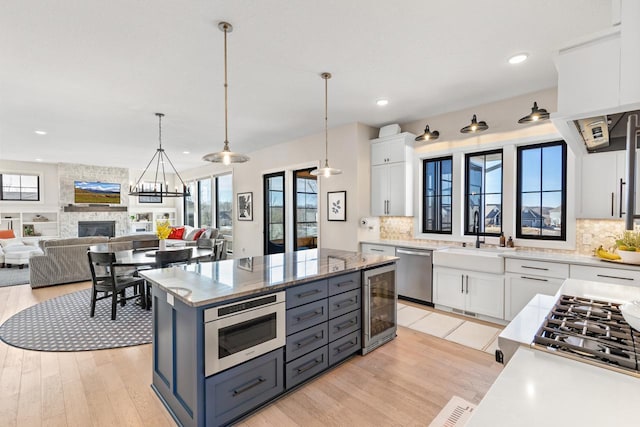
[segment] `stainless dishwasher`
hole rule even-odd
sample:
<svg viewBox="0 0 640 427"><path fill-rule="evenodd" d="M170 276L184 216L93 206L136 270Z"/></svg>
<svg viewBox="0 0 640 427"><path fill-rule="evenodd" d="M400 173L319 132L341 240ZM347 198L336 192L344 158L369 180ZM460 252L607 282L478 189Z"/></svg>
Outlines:
<svg viewBox="0 0 640 427"><path fill-rule="evenodd" d="M403 248L396 248L396 256L400 258L397 264L397 281L398 297L402 299L433 306L432 292L432 250L428 250Z"/></svg>

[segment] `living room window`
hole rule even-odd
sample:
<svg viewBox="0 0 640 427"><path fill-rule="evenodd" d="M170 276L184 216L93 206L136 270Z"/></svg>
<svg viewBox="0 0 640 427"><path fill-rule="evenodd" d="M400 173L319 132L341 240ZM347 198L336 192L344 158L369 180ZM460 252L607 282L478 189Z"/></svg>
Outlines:
<svg viewBox="0 0 640 427"><path fill-rule="evenodd" d="M423 160L423 210L422 233L431 233L452 234L452 164L453 158L449 156L441 158Z"/></svg>
<svg viewBox="0 0 640 427"><path fill-rule="evenodd" d="M499 236L502 230L502 149L465 155L466 174L465 191L465 222L464 233L468 235L478 233L482 235Z"/></svg>
<svg viewBox="0 0 640 427"><path fill-rule="evenodd" d="M40 199L39 176L32 174L18 174L0 173L0 200L13 201L39 201Z"/></svg>
<svg viewBox="0 0 640 427"><path fill-rule="evenodd" d="M184 198L184 224L196 227L212 226L219 229L221 234L229 239L232 235L233 217L233 199L232 174L225 174L201 179L187 183L191 196Z"/></svg>
<svg viewBox="0 0 640 427"><path fill-rule="evenodd" d="M563 140L547 143L517 147L517 172L516 234L517 238L548 240L566 240L566 172L567 163L566 144Z"/></svg>

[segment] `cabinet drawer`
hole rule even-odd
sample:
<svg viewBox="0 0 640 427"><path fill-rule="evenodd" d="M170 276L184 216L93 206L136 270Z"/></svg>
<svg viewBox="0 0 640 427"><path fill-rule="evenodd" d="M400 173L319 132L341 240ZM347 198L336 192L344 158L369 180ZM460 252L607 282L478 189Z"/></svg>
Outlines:
<svg viewBox="0 0 640 427"><path fill-rule="evenodd" d="M555 278L549 278L526 274L507 273L505 276L506 280L505 291L505 320L511 321L527 304L536 294L540 294L552 296L557 293L565 279Z"/></svg>
<svg viewBox="0 0 640 427"><path fill-rule="evenodd" d="M564 279L569 278L569 266L568 264L543 261L525 260L507 258L505 264L505 270L508 272L519 273L527 275L533 275L547 277L554 277Z"/></svg>
<svg viewBox="0 0 640 427"><path fill-rule="evenodd" d="M340 293L349 291L358 288L360 288L361 284L360 276L360 272L353 273L331 278L328 281L328 288L329 296L335 295Z"/></svg>
<svg viewBox="0 0 640 427"><path fill-rule="evenodd" d="M318 301L288 310L286 314L286 330L288 335L295 333L307 328L328 320L328 303L326 298L322 300Z"/></svg>
<svg viewBox="0 0 640 427"><path fill-rule="evenodd" d="M283 370L283 350L280 348L250 361L232 368L219 374L210 377L205 380L206 425L222 425L227 423L269 400L284 391Z"/></svg>
<svg viewBox="0 0 640 427"><path fill-rule="evenodd" d="M354 311L336 318L329 321L329 343L337 339L353 332L361 328L361 314L360 310Z"/></svg>
<svg viewBox="0 0 640 427"><path fill-rule="evenodd" d="M358 330L329 344L328 348L329 362L329 366L336 364L350 355L360 350L361 346L361 331Z"/></svg>
<svg viewBox="0 0 640 427"><path fill-rule="evenodd" d="M295 359L328 343L328 324L325 322L322 323L289 336L286 341L286 349L285 351L286 361L289 362Z"/></svg>
<svg viewBox="0 0 640 427"><path fill-rule="evenodd" d="M635 286L640 286L640 272L613 268L608 268L577 265L571 265L570 274L570 278L626 285Z"/></svg>
<svg viewBox="0 0 640 427"><path fill-rule="evenodd" d="M329 320L360 308L361 302L360 289L354 289L354 290L333 296L329 298Z"/></svg>
<svg viewBox="0 0 640 427"><path fill-rule="evenodd" d="M361 249L363 253L372 254L384 255L395 256L395 247L391 246L381 245L369 244L361 243Z"/></svg>
<svg viewBox="0 0 640 427"><path fill-rule="evenodd" d="M321 281L317 281L287 289L286 294L286 308L288 309L312 302L327 297L328 293L327 288L327 281L322 279Z"/></svg>
<svg viewBox="0 0 640 427"><path fill-rule="evenodd" d="M287 390L302 382L310 378L320 372L328 368L328 358L327 347L325 346L318 349L287 364L285 370L286 384Z"/></svg>

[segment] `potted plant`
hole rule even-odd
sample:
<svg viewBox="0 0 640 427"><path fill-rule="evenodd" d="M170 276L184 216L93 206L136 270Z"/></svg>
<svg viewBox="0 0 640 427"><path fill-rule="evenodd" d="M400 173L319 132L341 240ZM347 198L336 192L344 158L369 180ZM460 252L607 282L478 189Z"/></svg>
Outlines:
<svg viewBox="0 0 640 427"><path fill-rule="evenodd" d="M640 264L640 231L636 231L626 230L616 238L616 251L620 256L623 262L634 264Z"/></svg>

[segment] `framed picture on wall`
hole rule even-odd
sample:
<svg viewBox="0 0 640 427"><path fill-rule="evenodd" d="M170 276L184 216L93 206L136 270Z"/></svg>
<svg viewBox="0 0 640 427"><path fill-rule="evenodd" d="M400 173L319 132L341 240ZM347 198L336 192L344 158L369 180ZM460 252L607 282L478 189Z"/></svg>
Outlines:
<svg viewBox="0 0 640 427"><path fill-rule="evenodd" d="M346 221L346 191L338 191L334 192L327 192L327 208L328 210L327 215L328 221Z"/></svg>
<svg viewBox="0 0 640 427"><path fill-rule="evenodd" d="M243 221L253 221L253 211L252 192L247 192L243 193L237 193L238 215L238 220Z"/></svg>

